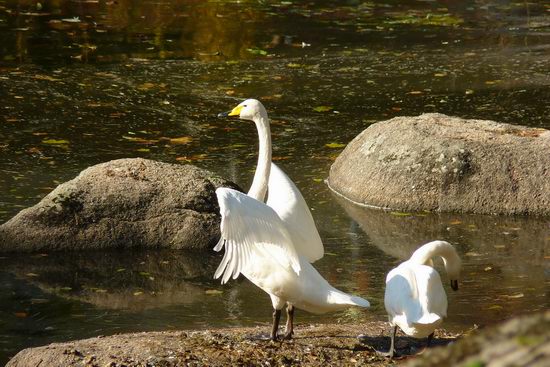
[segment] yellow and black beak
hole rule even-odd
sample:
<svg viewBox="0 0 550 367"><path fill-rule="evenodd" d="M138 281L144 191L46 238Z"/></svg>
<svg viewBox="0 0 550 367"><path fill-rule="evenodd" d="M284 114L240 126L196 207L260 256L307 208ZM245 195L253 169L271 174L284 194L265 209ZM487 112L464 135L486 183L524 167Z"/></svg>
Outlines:
<svg viewBox="0 0 550 367"><path fill-rule="evenodd" d="M220 118L224 117L233 116L240 116L240 113L243 107L244 106L238 105L230 111L228 112L219 113L217 116Z"/></svg>

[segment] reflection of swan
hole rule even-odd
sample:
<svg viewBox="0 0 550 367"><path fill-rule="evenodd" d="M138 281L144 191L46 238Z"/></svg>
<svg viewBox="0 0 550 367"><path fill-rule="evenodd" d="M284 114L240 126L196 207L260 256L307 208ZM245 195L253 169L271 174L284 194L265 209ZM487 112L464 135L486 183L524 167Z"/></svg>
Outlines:
<svg viewBox="0 0 550 367"><path fill-rule="evenodd" d="M394 340L398 325L407 335L419 338L428 336L428 347L431 341L435 328L441 323L447 312L447 298L439 274L433 267L432 258L438 256L443 259L446 271L451 281L452 290L457 290L461 263L460 259L454 247L445 241L433 241L422 246L414 252L411 258L389 272L386 279L386 287L384 300L390 323L393 327L390 350L390 357L394 352Z"/></svg>
<svg viewBox="0 0 550 367"><path fill-rule="evenodd" d="M287 325L285 338L292 338L294 306L317 314L344 308L350 304L369 308L369 302L359 297L351 296L332 287L310 264L323 256L324 252L323 246L307 204L293 182L275 165L271 161L271 141L268 117L264 107L259 101L250 99L241 103L230 112L219 116L238 116L242 119L251 120L256 124L259 136L259 154L257 167L251 187L247 195L228 188L220 188L216 190L222 219L221 224L221 238L214 250L219 251L225 245L225 254L215 274L215 278L222 276L222 284L231 277L235 278L241 273L252 282L270 295L274 310L271 336L272 340L277 340L277 331L282 308L287 304ZM263 201L269 188L267 203Z"/></svg>

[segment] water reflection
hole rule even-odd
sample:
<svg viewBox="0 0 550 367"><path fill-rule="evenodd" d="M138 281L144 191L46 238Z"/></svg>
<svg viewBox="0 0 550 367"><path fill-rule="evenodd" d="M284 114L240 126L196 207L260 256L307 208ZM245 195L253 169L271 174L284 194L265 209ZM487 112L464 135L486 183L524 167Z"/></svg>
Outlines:
<svg viewBox="0 0 550 367"><path fill-rule="evenodd" d="M188 305L203 301L206 294L203 288L189 280L199 281L210 279L220 259L216 256L208 256L191 252L175 252L163 251L147 252L133 251L128 253L108 252L100 252L24 255L10 255L2 258L3 270L11 274L21 281L26 282L28 287L34 287L51 297L60 297L69 300L91 304L101 309L115 310L120 309L132 312L142 312L148 309L165 307L169 305Z"/></svg>

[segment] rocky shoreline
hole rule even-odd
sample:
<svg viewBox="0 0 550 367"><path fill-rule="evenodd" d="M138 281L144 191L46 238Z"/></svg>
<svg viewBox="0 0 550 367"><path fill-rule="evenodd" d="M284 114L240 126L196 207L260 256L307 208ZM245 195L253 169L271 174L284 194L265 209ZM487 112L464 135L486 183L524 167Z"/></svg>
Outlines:
<svg viewBox="0 0 550 367"><path fill-rule="evenodd" d="M7 363L6 367L49 366L131 367L218 366L362 366L389 366L395 364L420 367L435 366L521 366L526 365L540 367L548 366L550 362L550 310L516 317L496 325L461 334L453 334L441 329L436 330L432 346L425 351L425 339L414 339L398 333L396 344L398 359L391 360L384 356L389 346L388 323L379 321L357 324L318 324L296 325L294 340L272 342L269 338L269 324L253 327L201 330L130 333L52 344L22 350Z"/></svg>
<svg viewBox="0 0 550 367"><path fill-rule="evenodd" d="M387 366L394 364L379 351L386 351L389 345L388 326L386 322L372 322L364 324L297 325L294 340L274 342L269 340L269 325L255 327L216 329L197 331L173 331L136 333L107 336L47 345L23 350L8 362L7 367L40 366L96 366L100 367L175 366L249 366L253 365L274 366L296 365L301 366L319 366L323 365L340 366L358 365ZM399 360L406 360L424 348L425 340L417 340L400 335L397 342L398 351L405 355ZM434 345L446 345L457 337L443 330L437 330Z"/></svg>

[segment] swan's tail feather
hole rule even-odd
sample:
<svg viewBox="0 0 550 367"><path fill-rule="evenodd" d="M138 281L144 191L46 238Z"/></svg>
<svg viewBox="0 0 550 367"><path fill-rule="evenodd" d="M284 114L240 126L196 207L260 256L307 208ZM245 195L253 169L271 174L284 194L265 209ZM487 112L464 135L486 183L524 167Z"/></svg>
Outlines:
<svg viewBox="0 0 550 367"><path fill-rule="evenodd" d="M366 300L360 297L347 294L336 290L337 291L329 291L328 298L328 302L332 304L353 305L366 308L370 307L370 303Z"/></svg>
<svg viewBox="0 0 550 367"><path fill-rule="evenodd" d="M434 313L426 313L419 319L413 322L413 324L418 325L430 325L435 324L441 321L442 319L440 316Z"/></svg>

